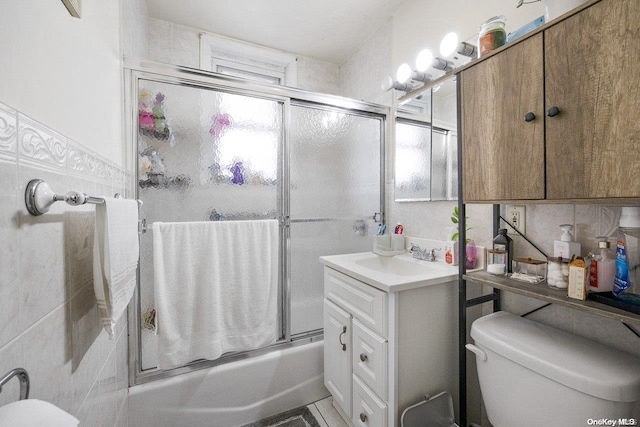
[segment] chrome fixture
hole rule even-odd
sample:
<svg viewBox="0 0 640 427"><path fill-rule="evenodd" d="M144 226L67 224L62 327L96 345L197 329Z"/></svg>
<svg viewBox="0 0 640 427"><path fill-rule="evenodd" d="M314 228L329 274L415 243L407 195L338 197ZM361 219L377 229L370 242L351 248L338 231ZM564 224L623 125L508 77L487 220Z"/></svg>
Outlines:
<svg viewBox="0 0 640 427"><path fill-rule="evenodd" d="M383 80L381 86L382 90L386 92L392 88L404 92L410 92L414 90L414 86L409 83L401 83L398 81L394 81L391 76L386 76Z"/></svg>
<svg viewBox="0 0 640 427"><path fill-rule="evenodd" d="M38 216L48 212L51 206L56 202L63 201L72 206L79 206L87 203L92 204L101 204L105 202L104 198L91 196L75 191L71 191L63 195L56 194L44 180L38 179L33 179L27 185L25 193L25 201L26 207L29 213L34 216ZM137 204L141 205L142 203L139 199ZM117 193L115 197L120 196Z"/></svg>
<svg viewBox="0 0 640 427"><path fill-rule="evenodd" d="M2 387L10 380L15 376L17 376L20 382L20 400L28 399L30 386L29 376L26 370L22 368L16 368L3 375L0 379L0 392L2 391Z"/></svg>
<svg viewBox="0 0 640 427"><path fill-rule="evenodd" d="M435 252L441 250L438 248L433 248L428 250L420 248L421 247L411 242L409 251L413 254L413 258L426 261L433 262L437 261Z"/></svg>

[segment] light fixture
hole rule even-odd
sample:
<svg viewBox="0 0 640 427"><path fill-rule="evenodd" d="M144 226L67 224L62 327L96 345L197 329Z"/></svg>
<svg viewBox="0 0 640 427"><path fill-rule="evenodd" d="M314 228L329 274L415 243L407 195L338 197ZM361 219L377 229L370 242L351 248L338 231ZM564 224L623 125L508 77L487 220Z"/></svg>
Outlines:
<svg viewBox="0 0 640 427"><path fill-rule="evenodd" d="M431 66L435 69L441 70L446 72L450 71L454 69L454 63L438 57L433 60Z"/></svg>
<svg viewBox="0 0 640 427"><path fill-rule="evenodd" d="M455 52L459 41L458 36L455 32L451 32L445 35L442 40L440 46L440 53L443 57L447 57Z"/></svg>
<svg viewBox="0 0 640 427"><path fill-rule="evenodd" d="M432 75L429 74L424 72L418 71L413 71L411 75L411 80L422 82L426 83L432 80Z"/></svg>
<svg viewBox="0 0 640 427"><path fill-rule="evenodd" d="M456 50L458 54L472 58L476 58L477 54L476 52L477 50L475 45L462 41L458 46Z"/></svg>
<svg viewBox="0 0 640 427"><path fill-rule="evenodd" d="M424 72L428 69L431 64L433 60L433 53L429 49L425 49L418 53L416 60L416 69L420 72Z"/></svg>
<svg viewBox="0 0 640 427"><path fill-rule="evenodd" d="M393 88L394 89L405 92L411 92L414 88L412 84L408 83L402 83L393 80L392 76L386 76L383 80L381 85L381 89L385 92Z"/></svg>
<svg viewBox="0 0 640 427"><path fill-rule="evenodd" d="M408 64L404 63L398 67L396 74L396 80L400 83L405 83L410 79L412 72L411 68Z"/></svg>

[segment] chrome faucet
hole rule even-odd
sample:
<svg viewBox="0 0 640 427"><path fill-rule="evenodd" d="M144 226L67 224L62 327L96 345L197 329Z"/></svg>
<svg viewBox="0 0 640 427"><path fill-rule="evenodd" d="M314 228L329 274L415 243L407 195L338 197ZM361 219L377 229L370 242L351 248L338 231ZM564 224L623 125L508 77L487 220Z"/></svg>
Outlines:
<svg viewBox="0 0 640 427"><path fill-rule="evenodd" d="M423 249L411 242L409 251L413 253L413 258L426 261L433 262L437 261L435 252L441 250L438 248L433 248L429 250Z"/></svg>

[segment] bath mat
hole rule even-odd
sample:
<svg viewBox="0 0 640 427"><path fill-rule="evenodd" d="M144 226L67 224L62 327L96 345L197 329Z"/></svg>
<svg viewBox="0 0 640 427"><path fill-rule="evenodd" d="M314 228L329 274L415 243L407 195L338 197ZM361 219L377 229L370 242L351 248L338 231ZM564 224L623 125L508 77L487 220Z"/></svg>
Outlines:
<svg viewBox="0 0 640 427"><path fill-rule="evenodd" d="M242 427L320 427L320 426L316 419L306 406L304 406L255 422Z"/></svg>

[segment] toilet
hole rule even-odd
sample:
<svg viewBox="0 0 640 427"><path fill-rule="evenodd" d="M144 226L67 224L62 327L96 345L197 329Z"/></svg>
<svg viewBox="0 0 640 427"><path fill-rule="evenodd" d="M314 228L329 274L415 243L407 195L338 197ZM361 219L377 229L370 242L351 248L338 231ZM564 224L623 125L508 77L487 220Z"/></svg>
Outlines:
<svg viewBox="0 0 640 427"><path fill-rule="evenodd" d="M505 312L497 312L478 319L472 324L471 335L476 344L467 344L467 349L475 353L480 386L488 418L494 427L583 426L604 419L614 420L638 418L636 402L640 401L640 358L557 329Z"/></svg>

